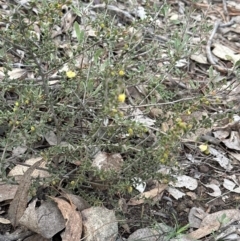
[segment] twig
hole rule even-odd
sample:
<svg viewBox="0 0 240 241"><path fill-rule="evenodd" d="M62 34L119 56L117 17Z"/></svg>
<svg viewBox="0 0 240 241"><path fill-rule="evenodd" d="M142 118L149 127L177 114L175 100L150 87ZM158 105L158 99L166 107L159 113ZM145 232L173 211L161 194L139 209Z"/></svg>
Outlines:
<svg viewBox="0 0 240 241"><path fill-rule="evenodd" d="M133 23L131 22L135 21L135 19L131 14L118 8L118 7L111 5L102 4L98 4L90 7L93 9L106 9L110 11L115 12L118 16L122 17L128 22Z"/></svg>
<svg viewBox="0 0 240 241"><path fill-rule="evenodd" d="M210 37L207 42L206 50L207 58L211 65L213 65L214 68L219 71L223 73L228 73L228 69L224 67L217 65L217 64L213 58L211 50L211 47L214 36L216 33L219 27L225 27L226 25L225 23L224 25L220 23L220 20L217 20L214 25L214 27L210 36Z"/></svg>
<svg viewBox="0 0 240 241"><path fill-rule="evenodd" d="M208 204L213 201L226 195L232 192L230 191L228 191L224 193L219 196L216 197L206 203L207 204Z"/></svg>
<svg viewBox="0 0 240 241"><path fill-rule="evenodd" d="M44 92L47 98L50 110L51 110L51 114L53 115L53 119L56 126L57 132L57 143L58 145L61 141L61 137L59 125L59 122L56 116L52 101L50 97L48 81L46 73L45 74L42 68L41 64L38 60L34 53L33 53L31 54L34 61L38 68L39 73L43 81L43 86Z"/></svg>
<svg viewBox="0 0 240 241"><path fill-rule="evenodd" d="M2 171L3 160L5 156L9 142L9 138L8 138L5 145L1 158L0 165L0 172L1 176L3 176ZM10 132L9 136L11 136L13 132L15 129L15 127L13 127Z"/></svg>
<svg viewBox="0 0 240 241"><path fill-rule="evenodd" d="M185 98L169 102L161 103L157 103L145 104L141 105L129 106L125 106L121 107L121 109L136 108L145 107L156 106L169 105L174 104L180 102L191 100L198 98L199 97L188 97L190 98Z"/></svg>
<svg viewBox="0 0 240 241"><path fill-rule="evenodd" d="M229 15L227 7L226 0L222 0L223 6L224 14L227 20L228 22L229 20Z"/></svg>
<svg viewBox="0 0 240 241"><path fill-rule="evenodd" d="M216 33L218 29L220 24L220 20L219 20L215 22L214 27L211 34L209 40L208 38L206 49L207 57L210 63L210 64L215 65L216 65L216 63L214 59L213 58L211 51L211 47L214 36Z"/></svg>

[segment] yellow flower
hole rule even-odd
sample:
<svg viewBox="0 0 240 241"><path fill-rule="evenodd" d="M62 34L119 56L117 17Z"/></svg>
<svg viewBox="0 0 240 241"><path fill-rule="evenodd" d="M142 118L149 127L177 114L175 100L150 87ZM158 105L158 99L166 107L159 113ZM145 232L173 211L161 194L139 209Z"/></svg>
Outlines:
<svg viewBox="0 0 240 241"><path fill-rule="evenodd" d="M18 107L19 106L19 102L15 102L15 106Z"/></svg>
<svg viewBox="0 0 240 241"><path fill-rule="evenodd" d="M189 108L187 111L188 116L189 115L191 114L191 110Z"/></svg>
<svg viewBox="0 0 240 241"><path fill-rule="evenodd" d="M177 118L176 121L177 123L182 122L182 119L181 118Z"/></svg>
<svg viewBox="0 0 240 241"><path fill-rule="evenodd" d="M186 122L178 122L178 126L182 129L186 130L187 129L187 125Z"/></svg>
<svg viewBox="0 0 240 241"><path fill-rule="evenodd" d="M118 112L118 110L114 108L112 109L112 113L114 113L114 114Z"/></svg>
<svg viewBox="0 0 240 241"><path fill-rule="evenodd" d="M125 114L121 111L118 112L120 117L123 117L124 115Z"/></svg>
<svg viewBox="0 0 240 241"><path fill-rule="evenodd" d="M132 186L129 186L127 187L128 193L132 193L133 189Z"/></svg>
<svg viewBox="0 0 240 241"><path fill-rule="evenodd" d="M167 159L169 155L166 151L163 155L163 158L166 159Z"/></svg>
<svg viewBox="0 0 240 241"><path fill-rule="evenodd" d="M76 73L70 70L66 72L67 77L70 78L74 78L76 75Z"/></svg>
<svg viewBox="0 0 240 241"><path fill-rule="evenodd" d="M209 148L210 147L206 144L201 144L199 147L200 151L206 154L207 155L210 153Z"/></svg>
<svg viewBox="0 0 240 241"><path fill-rule="evenodd" d="M164 178L164 179L160 181L164 184L168 184L169 182L170 181L166 178Z"/></svg>
<svg viewBox="0 0 240 241"><path fill-rule="evenodd" d="M126 98L126 96L123 92L123 94L119 94L118 96L118 100L120 103L124 103Z"/></svg>
<svg viewBox="0 0 240 241"><path fill-rule="evenodd" d="M31 126L31 132L34 132L35 131L35 127L33 126Z"/></svg>
<svg viewBox="0 0 240 241"><path fill-rule="evenodd" d="M122 70L120 70L118 74L120 75L118 76L124 76L125 74L126 73Z"/></svg>
<svg viewBox="0 0 240 241"><path fill-rule="evenodd" d="M133 134L133 129L131 128L128 129L128 133L131 137Z"/></svg>
<svg viewBox="0 0 240 241"><path fill-rule="evenodd" d="M166 159L162 158L161 160L160 158L160 163L165 164L166 163Z"/></svg>

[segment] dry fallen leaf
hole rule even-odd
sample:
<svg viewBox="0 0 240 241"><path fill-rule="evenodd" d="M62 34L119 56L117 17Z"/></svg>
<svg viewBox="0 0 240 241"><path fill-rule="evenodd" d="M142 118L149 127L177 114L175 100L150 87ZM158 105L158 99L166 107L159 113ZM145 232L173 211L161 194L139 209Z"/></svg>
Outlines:
<svg viewBox="0 0 240 241"><path fill-rule="evenodd" d="M214 55L215 55L220 58L225 60L229 60L233 62L234 63L236 63L239 59L240 61L240 54L236 54L234 50L233 50L228 47L218 43L214 43L214 47L212 51Z"/></svg>
<svg viewBox="0 0 240 241"><path fill-rule="evenodd" d="M52 131L48 131L50 132L47 132L44 136L46 140L49 144L49 145L54 146L56 146L58 144L58 140L56 134Z"/></svg>
<svg viewBox="0 0 240 241"><path fill-rule="evenodd" d="M36 168L40 166L43 161L43 159L41 159L28 169L24 174L20 183L18 187L18 189L14 198L10 205L8 213L11 222L14 227L18 225L19 220L22 216L27 206L28 198L28 193L31 183L31 175Z"/></svg>
<svg viewBox="0 0 240 241"><path fill-rule="evenodd" d="M223 140L222 141L228 148L233 149L239 151L240 149L240 136L238 131L231 131L230 136L230 138Z"/></svg>
<svg viewBox="0 0 240 241"><path fill-rule="evenodd" d="M156 121L157 120L154 120L144 115L142 111L140 109L136 108L131 114L133 117L133 121L138 122L136 123L140 123L146 127L150 127L153 126Z"/></svg>
<svg viewBox="0 0 240 241"><path fill-rule="evenodd" d="M128 203L128 205L138 205L144 203L145 199L151 199L155 198L155 197L163 192L167 187L167 185L165 184L159 184L159 186L149 191L141 193L141 194L135 197L130 199Z"/></svg>
<svg viewBox="0 0 240 241"><path fill-rule="evenodd" d="M67 189L66 192L62 187L61 190L64 191L60 194L68 200L75 205L78 211L82 211L83 210L91 207L89 203L81 197L70 193L67 193Z"/></svg>
<svg viewBox="0 0 240 241"><path fill-rule="evenodd" d="M224 181L223 185L224 187L225 188L230 191L237 193L240 193L240 188L239 186L235 188L236 184L232 181L229 181L231 180L225 178Z"/></svg>
<svg viewBox="0 0 240 241"><path fill-rule="evenodd" d="M63 216L67 221L66 223L66 227L64 232L62 235L62 241L70 241L68 240L75 241L79 241L81 237L82 233L82 217L80 212L78 211L76 211L76 207L74 204L70 204L66 201L64 199L58 198L52 198L57 204Z"/></svg>
<svg viewBox="0 0 240 241"><path fill-rule="evenodd" d="M24 78L27 74L27 73L26 69L16 68L12 70L7 73L9 75L10 79L19 79Z"/></svg>
<svg viewBox="0 0 240 241"><path fill-rule="evenodd" d="M0 217L0 223L3 224L11 224L11 222L7 219Z"/></svg>
<svg viewBox="0 0 240 241"><path fill-rule="evenodd" d="M195 228L199 228L201 224L203 217L207 216L208 214L204 212L201 208L192 207L188 215L189 226Z"/></svg>
<svg viewBox="0 0 240 241"><path fill-rule="evenodd" d="M195 239L199 239L208 235L217 230L221 227L225 227L229 225L231 223L240 220L240 210L234 209L230 209L228 210L224 210L220 211L210 214L207 215L203 218L199 229L187 235L187 237L189 237Z"/></svg>
<svg viewBox="0 0 240 241"><path fill-rule="evenodd" d="M209 147L210 154L214 155L215 157L212 159L218 162L220 166L224 168L228 171L229 171L234 167L231 164L231 160L228 158L226 156L222 151L215 149L211 147Z"/></svg>
<svg viewBox="0 0 240 241"><path fill-rule="evenodd" d="M118 224L114 211L108 209L103 207L92 207L82 211L83 222L84 232L84 241L104 241L102 240L111 241L115 241L118 235Z"/></svg>
<svg viewBox="0 0 240 241"><path fill-rule="evenodd" d="M18 185L4 184L2 185L0 185L0 202L13 199L15 195L18 188Z"/></svg>
<svg viewBox="0 0 240 241"><path fill-rule="evenodd" d="M182 192L177 189L172 187L168 187L167 190L171 196L173 196L177 201L180 197L181 199L184 195L185 197L185 193Z"/></svg>
<svg viewBox="0 0 240 241"><path fill-rule="evenodd" d="M134 232L129 236L128 241L135 241L139 240L148 241L156 241L160 239L158 239L159 235L159 232L157 230L149 228L142 228L140 229L139 229Z"/></svg>
<svg viewBox="0 0 240 241"><path fill-rule="evenodd" d="M185 187L190 190L195 190L197 188L198 184L197 180L191 177L186 175L181 175L183 176L179 176L175 177L178 179L174 182L170 182L171 185L175 187Z"/></svg>
<svg viewBox="0 0 240 241"><path fill-rule="evenodd" d="M191 59L197 62L202 64L206 64L208 63L206 55L200 52L196 53L198 52L195 53L190 56Z"/></svg>
<svg viewBox="0 0 240 241"><path fill-rule="evenodd" d="M207 226L202 227L198 229L197 230L192 232L187 235L186 236L190 238L195 240L195 239L197 240L210 234L219 229L221 225L220 222L216 221L212 223L211 223Z"/></svg>
<svg viewBox="0 0 240 241"><path fill-rule="evenodd" d="M23 215L19 221L19 225L20 224L33 231L41 235L42 237L47 238L52 238L55 234L59 232L65 228L65 221L61 213L58 208L56 203L52 201L42 202L40 206L36 207L37 198L36 200L35 198L28 206Z"/></svg>
<svg viewBox="0 0 240 241"><path fill-rule="evenodd" d="M118 172L121 171L121 168L123 164L123 159L121 155L117 153L112 154L104 152L99 152L95 157L93 161L92 166L98 168L99 170L110 171L108 170L113 170Z"/></svg>
<svg viewBox="0 0 240 241"><path fill-rule="evenodd" d="M17 165L9 172L8 176L20 176L24 175L24 173L30 168L26 166L20 165ZM35 178L39 177L41 178L45 177L49 177L50 175L48 171L40 170L34 170L32 174L31 173L31 177L35 177ZM38 157L36 158L30 158L23 163L31 166L35 163L42 159L42 157ZM46 162L44 161L42 161L41 165L38 167L45 168L46 168Z"/></svg>
<svg viewBox="0 0 240 241"><path fill-rule="evenodd" d="M219 197L221 195L221 191L218 185L211 183L213 184L208 184L204 185L204 186L213 190L213 192L211 193L208 192L209 195L215 197Z"/></svg>
<svg viewBox="0 0 240 241"><path fill-rule="evenodd" d="M35 234L23 240L26 241L50 241L53 239L47 239L43 237L38 234Z"/></svg>

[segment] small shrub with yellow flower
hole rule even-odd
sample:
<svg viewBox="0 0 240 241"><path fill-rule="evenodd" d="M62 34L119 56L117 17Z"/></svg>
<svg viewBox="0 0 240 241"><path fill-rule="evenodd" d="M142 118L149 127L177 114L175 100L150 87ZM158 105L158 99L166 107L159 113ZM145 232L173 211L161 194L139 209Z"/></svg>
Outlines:
<svg viewBox="0 0 240 241"><path fill-rule="evenodd" d="M111 206L116 204L115 197L129 198L137 193L133 185L133 178L137 177L144 181L153 179L166 184L172 177L157 171L163 166L178 166L176 151L180 146L181 137L197 128L196 122L184 120L183 115L190 116L202 104L208 106L212 103L205 95L192 100L175 103L179 93L165 85L166 73L180 77L184 76L184 71L176 68L177 57L183 55L190 59L192 51L185 53L186 46L174 51L169 47L168 51L161 49L155 37L147 37L142 33L144 24L148 25L150 19L120 24L117 16L114 17L105 9L94 17L85 17L86 11L77 9L73 1L53 1L41 4L41 8L33 1L29 1L27 9L20 5L16 13L2 16L1 21L7 23L0 30L1 42L2 70L0 85L1 98L0 127L6 123L8 127L0 140L1 158L2 162L0 166L3 179L8 179L7 175L11 166L6 164L12 149L24 145L28 150L21 155L23 159L42 156L47 162L47 168L52 177L43 180L45 186L64 187L82 195L92 204L112 201ZM104 154L112 170L100 170L93 166L93 161L98 153ZM161 114L150 119L150 109L152 105L161 108ZM163 66L159 58L169 52L168 63ZM121 156L121 165L111 158L114 153ZM209 148L200 145L201 152L207 153ZM13 68L18 63L24 63L23 68ZM73 23L67 22L65 18L70 16ZM35 181L36 189L43 182ZM164 122L168 128L161 131ZM206 126L211 124L209 120L204 121ZM182 43L180 36L176 43ZM80 25L79 18L84 18ZM34 38L32 31L37 31ZM38 8L37 14L32 10Z"/></svg>

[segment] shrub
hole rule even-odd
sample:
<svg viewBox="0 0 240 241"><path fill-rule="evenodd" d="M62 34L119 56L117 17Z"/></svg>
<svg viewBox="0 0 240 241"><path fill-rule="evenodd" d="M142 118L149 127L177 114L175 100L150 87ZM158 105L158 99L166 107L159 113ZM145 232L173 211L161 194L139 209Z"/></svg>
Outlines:
<svg viewBox="0 0 240 241"><path fill-rule="evenodd" d="M3 148L1 170L5 179L12 166L8 161L15 147L25 146L28 150L19 157L21 161L33 156L42 156L47 162L52 178L45 180L45 184L64 186L77 192L81 189L81 195L88 196L90 187L95 190L90 200L96 204L103 197L94 188L105 189L110 200L115 194L122 195L134 192L132 188L133 178L137 177L144 181L153 178L165 183L172 177L158 171L161 165L177 166L177 154L181 136L197 128L195 120L186 122L184 118L199 108L201 101L200 96L178 102L179 89L167 87L166 80L168 75L185 77L186 69L176 67L176 63L183 58L188 58L195 49L191 49L189 43L190 36L184 31L180 34L174 30L170 40L163 44L160 36L166 34L167 28L156 28L156 33L151 33L151 18L133 21L120 21L119 16L101 8L97 15L91 15L90 9L84 5L75 5L69 1L29 1L27 5L11 5L1 18L5 25L1 30L1 40L2 78L0 83L1 93L0 101L1 107L0 121L4 136L0 141L1 148ZM99 151L108 155L120 154L123 159L121 170L100 170L92 166L93 159ZM167 21L168 5L163 5L159 14Z"/></svg>

